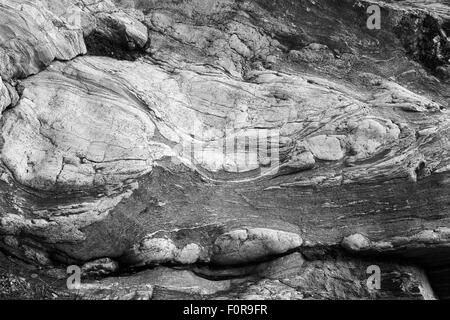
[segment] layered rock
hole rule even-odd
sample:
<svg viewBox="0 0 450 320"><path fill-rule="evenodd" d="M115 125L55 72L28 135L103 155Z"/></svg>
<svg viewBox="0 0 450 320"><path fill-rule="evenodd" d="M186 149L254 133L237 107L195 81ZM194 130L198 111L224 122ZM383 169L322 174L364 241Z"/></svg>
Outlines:
<svg viewBox="0 0 450 320"><path fill-rule="evenodd" d="M88 284L81 295L93 298L101 287L107 298L159 298L189 294L213 298L435 298L427 278L440 299L447 296L446 284L436 279L448 264L448 209L446 197L450 179L448 92L450 9L443 3L360 1L242 1L222 0L200 1L25 1L4 0L0 2L0 76L1 143L0 220L1 247L10 254L50 270L61 264L82 264L85 277L111 275L115 277ZM365 267L376 264L385 272L381 292L367 289ZM366 29L366 6L376 3L382 7L382 30L376 31ZM270 276L286 269L290 270L286 278ZM310 253L305 266L302 254Z"/></svg>

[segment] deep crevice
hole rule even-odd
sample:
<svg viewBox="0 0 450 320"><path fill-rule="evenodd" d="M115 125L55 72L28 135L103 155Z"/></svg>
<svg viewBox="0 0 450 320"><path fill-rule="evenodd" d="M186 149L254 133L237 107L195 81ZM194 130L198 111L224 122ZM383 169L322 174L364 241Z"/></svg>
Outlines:
<svg viewBox="0 0 450 320"><path fill-rule="evenodd" d="M406 51L407 55L412 59L420 63L434 75L442 78L446 78L450 77L450 40L448 37L450 30L450 21L441 23L438 19L430 15L420 16L415 14L411 14L403 17L394 29L394 33L401 42Z"/></svg>
<svg viewBox="0 0 450 320"><path fill-rule="evenodd" d="M129 49L127 43L114 41L106 37L102 34L96 31L95 31L88 35L84 38L87 50L87 55L98 56L104 56L113 58L119 60L134 61L143 55L146 52L142 49Z"/></svg>

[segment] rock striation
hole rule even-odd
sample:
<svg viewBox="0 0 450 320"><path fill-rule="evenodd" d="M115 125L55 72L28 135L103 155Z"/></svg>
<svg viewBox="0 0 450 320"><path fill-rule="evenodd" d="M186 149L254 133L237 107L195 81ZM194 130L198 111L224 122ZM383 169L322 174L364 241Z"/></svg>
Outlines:
<svg viewBox="0 0 450 320"><path fill-rule="evenodd" d="M83 272L83 284L76 294L87 299L341 299L444 299L450 296L450 283L445 275L449 268L450 210L447 199L450 186L450 8L446 1L302 0L201 0L172 1L148 0L0 0L0 235L1 263L24 268L26 274L56 278L63 288L53 288L56 296L65 296L65 266L78 264ZM381 7L381 30L367 29L368 5ZM381 270L381 289L372 289L367 284L367 267L375 265ZM15 291L5 280L5 293ZM4 274L5 279L15 279L15 274Z"/></svg>

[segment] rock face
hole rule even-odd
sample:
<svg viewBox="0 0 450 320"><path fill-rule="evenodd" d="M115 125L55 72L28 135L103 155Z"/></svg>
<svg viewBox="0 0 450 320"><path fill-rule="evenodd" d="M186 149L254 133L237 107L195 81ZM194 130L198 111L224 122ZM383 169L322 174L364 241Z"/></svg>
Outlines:
<svg viewBox="0 0 450 320"><path fill-rule="evenodd" d="M450 8L446 1L278 0L139 1L135 0L0 0L0 248L10 256L0 258L2 264L24 265L24 273L66 281L62 266L80 265L84 280L76 295L89 299L167 299L188 297L202 299L444 299L449 297L450 211L447 198L450 185ZM381 7L381 30L371 30L366 26L368 5ZM7 282L18 275L0 273L0 283L5 289L2 296L18 296ZM381 284L375 288L368 281L373 267L381 272ZM64 287L54 295L68 294Z"/></svg>

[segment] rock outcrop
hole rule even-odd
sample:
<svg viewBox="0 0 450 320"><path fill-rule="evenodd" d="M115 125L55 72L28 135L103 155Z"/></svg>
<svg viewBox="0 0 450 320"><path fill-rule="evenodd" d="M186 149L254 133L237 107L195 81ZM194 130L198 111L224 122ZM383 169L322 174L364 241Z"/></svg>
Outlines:
<svg viewBox="0 0 450 320"><path fill-rule="evenodd" d="M443 1L410 1L328 0L324 1L208 0L165 1L111 0L0 0L0 236L1 264L19 265L24 274L58 279L62 287L52 289L56 297L73 294L64 288L66 265L79 265L83 276L77 295L89 299L167 299L188 297L202 299L430 299L450 297L450 283L445 275L449 267L450 211L447 198L450 185L450 7ZM368 30L366 8L372 4L381 7L381 30ZM377 266L381 273L381 286L374 289L367 283L369 266ZM0 278L5 297L14 296L14 289ZM14 274L0 275L6 279L16 279Z"/></svg>

